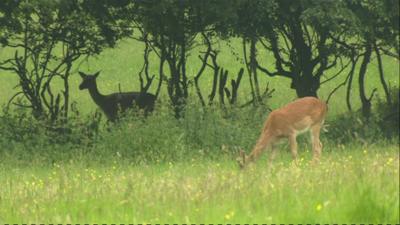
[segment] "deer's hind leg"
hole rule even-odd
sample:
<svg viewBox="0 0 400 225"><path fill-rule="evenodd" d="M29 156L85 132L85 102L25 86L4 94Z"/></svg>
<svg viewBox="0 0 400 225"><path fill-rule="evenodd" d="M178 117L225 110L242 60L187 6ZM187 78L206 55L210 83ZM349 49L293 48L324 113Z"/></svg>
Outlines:
<svg viewBox="0 0 400 225"><path fill-rule="evenodd" d="M294 134L289 135L288 139L289 139L290 150L291 150L292 157L296 165L298 165L298 158L297 147L298 147L296 138L296 134L292 133Z"/></svg>
<svg viewBox="0 0 400 225"><path fill-rule="evenodd" d="M276 154L276 149L277 149L275 144L271 144L270 151L270 155L268 160L268 164L267 167L268 171L270 171L272 167L272 162L274 161Z"/></svg>
<svg viewBox="0 0 400 225"><path fill-rule="evenodd" d="M322 126L323 125L319 123L311 127L310 131L311 135L312 148L313 154L313 160L311 160L315 163L319 162L322 150L322 144L320 141L320 131Z"/></svg>

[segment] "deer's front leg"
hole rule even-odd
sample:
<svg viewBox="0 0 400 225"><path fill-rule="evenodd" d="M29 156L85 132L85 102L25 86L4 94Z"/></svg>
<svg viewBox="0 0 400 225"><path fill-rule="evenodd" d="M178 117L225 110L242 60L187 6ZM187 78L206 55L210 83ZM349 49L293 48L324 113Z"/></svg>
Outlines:
<svg viewBox="0 0 400 225"><path fill-rule="evenodd" d="M268 147L269 143L269 137L265 134L263 132L259 138L253 150L249 156L246 160L246 161L251 162L257 160L261 155L264 150Z"/></svg>

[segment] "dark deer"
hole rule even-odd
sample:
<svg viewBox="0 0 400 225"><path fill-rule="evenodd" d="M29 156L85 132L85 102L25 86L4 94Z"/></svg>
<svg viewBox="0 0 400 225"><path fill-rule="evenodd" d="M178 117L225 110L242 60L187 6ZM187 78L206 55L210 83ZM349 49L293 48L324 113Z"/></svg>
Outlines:
<svg viewBox="0 0 400 225"><path fill-rule="evenodd" d="M79 73L83 80L79 87L79 90L88 89L91 96L93 100L101 109L105 114L110 121L115 121L118 117L118 112L123 112L130 108L137 107L144 110L146 114L149 112L153 111L156 98L154 94L135 92L127 92L115 93L107 95L102 95L98 90L96 80L100 72L100 71L92 75L79 72Z"/></svg>

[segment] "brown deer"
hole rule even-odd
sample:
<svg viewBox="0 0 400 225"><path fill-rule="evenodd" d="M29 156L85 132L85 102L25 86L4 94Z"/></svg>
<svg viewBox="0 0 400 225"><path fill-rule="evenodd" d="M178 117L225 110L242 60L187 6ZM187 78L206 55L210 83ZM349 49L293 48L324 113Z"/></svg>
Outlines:
<svg viewBox="0 0 400 225"><path fill-rule="evenodd" d="M154 94L135 92L127 92L115 93L107 95L102 95L98 90L96 80L100 72L100 71L92 75L79 72L79 73L83 80L79 87L80 90L88 89L91 96L93 100L101 109L105 114L110 121L115 121L118 117L119 111L123 112L132 107L136 106L140 109L144 109L145 113L153 111L156 98Z"/></svg>
<svg viewBox="0 0 400 225"><path fill-rule="evenodd" d="M319 139L320 135L320 131L323 125L327 112L327 104L315 97L305 97L296 100L279 109L273 110L269 115L265 123L260 136L255 146L249 156L246 156L243 150L240 150L240 156L238 159L239 166L243 168L249 163L255 161L265 149L271 149L271 154L269 160L269 166L270 166L275 156L276 152L275 144L281 139L288 138L292 156L297 165L297 145L296 136L301 133L305 132L309 130L311 135L311 139L313 152L313 161L318 162L321 154L322 144Z"/></svg>

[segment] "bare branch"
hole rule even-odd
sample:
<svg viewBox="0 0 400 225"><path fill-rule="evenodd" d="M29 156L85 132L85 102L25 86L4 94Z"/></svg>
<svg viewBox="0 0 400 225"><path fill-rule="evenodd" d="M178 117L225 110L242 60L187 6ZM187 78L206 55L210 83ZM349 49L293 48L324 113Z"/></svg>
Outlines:
<svg viewBox="0 0 400 225"><path fill-rule="evenodd" d="M207 50L205 53L203 58L199 55L200 60L202 61L202 65L195 77L195 79L194 77L196 91L199 97L201 103L203 107L206 105L203 97L201 93L201 90L198 83L200 77L203 73L205 68L207 65L207 61L212 49L211 48L211 43L209 39L205 33L203 31L202 34L204 40L207 45Z"/></svg>
<svg viewBox="0 0 400 225"><path fill-rule="evenodd" d="M322 85L327 82L329 82L329 81L334 79L338 76L350 65L351 61L350 59L349 62L345 65L344 66L342 65L341 68L336 74L329 78L321 82L320 85ZM342 64L342 62L340 63Z"/></svg>
<svg viewBox="0 0 400 225"><path fill-rule="evenodd" d="M354 73L355 68L360 56L359 54L355 59L352 59L348 62L352 64L351 68L348 74L343 82L338 85L332 90L328 96L328 97L326 101L328 103L330 99L333 95L334 93L351 80ZM328 81L327 80L321 83L322 84ZM349 64L346 65L346 66L347 67ZM350 103L348 102L347 102L348 104ZM332 78L333 79L334 75Z"/></svg>
<svg viewBox="0 0 400 225"><path fill-rule="evenodd" d="M7 110L9 107L9 106L16 97L22 94L24 94L24 92L22 91L20 91L18 92L11 97L6 106Z"/></svg>
<svg viewBox="0 0 400 225"><path fill-rule="evenodd" d="M381 51L386 55L394 58L398 60L400 60L400 55L398 51L397 54L390 51L390 49L384 49L383 47L379 47L380 52Z"/></svg>

